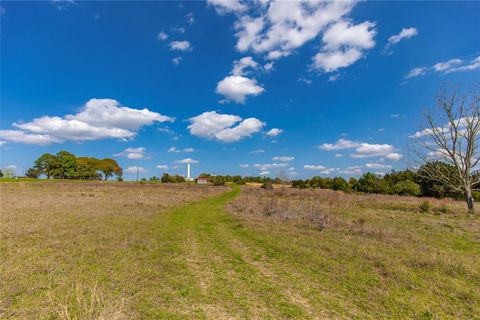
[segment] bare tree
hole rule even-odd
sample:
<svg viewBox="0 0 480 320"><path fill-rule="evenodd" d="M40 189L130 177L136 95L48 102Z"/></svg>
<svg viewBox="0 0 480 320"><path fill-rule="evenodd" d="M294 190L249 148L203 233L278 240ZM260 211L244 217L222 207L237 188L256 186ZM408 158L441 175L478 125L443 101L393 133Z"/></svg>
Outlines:
<svg viewBox="0 0 480 320"><path fill-rule="evenodd" d="M415 134L415 153L423 163L430 163L436 160L447 164L450 166L438 165L423 166L427 170L422 170L422 174L427 178L441 183L452 190L463 194L469 210L474 211L474 201L472 193L480 182L479 162L480 158L479 144L480 126L480 82L468 93L462 93L458 87L440 90L436 100L438 112L434 113L430 111L425 112L425 119L427 128Z"/></svg>

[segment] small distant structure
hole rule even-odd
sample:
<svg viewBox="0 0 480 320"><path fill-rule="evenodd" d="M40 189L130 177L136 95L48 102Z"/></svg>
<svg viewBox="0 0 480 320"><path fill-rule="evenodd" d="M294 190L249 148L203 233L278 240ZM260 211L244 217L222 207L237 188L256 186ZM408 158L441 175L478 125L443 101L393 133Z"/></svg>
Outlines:
<svg viewBox="0 0 480 320"><path fill-rule="evenodd" d="M193 177L192 179L191 176L191 165L189 162L187 165L187 177L184 179L187 181L194 181Z"/></svg>
<svg viewBox="0 0 480 320"><path fill-rule="evenodd" d="M208 184L209 182L208 178L197 178L196 181L198 184Z"/></svg>

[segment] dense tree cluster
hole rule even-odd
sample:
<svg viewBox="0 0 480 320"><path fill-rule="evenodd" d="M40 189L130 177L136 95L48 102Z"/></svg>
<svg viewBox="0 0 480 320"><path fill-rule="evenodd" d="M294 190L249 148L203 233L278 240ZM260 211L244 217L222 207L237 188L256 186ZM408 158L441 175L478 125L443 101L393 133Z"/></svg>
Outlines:
<svg viewBox="0 0 480 320"><path fill-rule="evenodd" d="M162 183L182 183L186 181L184 177L179 175L171 175L167 173L164 173L160 180L161 180ZM153 181L152 179L151 181Z"/></svg>
<svg viewBox="0 0 480 320"><path fill-rule="evenodd" d="M436 161L425 164L415 171L408 169L400 171L393 171L382 176L377 175L369 172L360 177L359 179L351 178L348 181L340 177L328 178L330 177L320 177L316 176L305 180L296 180L292 181L292 187L297 188L320 188L347 191L345 192L354 191L369 193L426 196L441 198L446 197L459 198L463 196L459 193L455 193L447 186L429 177L425 172L430 172L430 167L435 166L438 171L440 167L446 174L454 175L454 167L448 164Z"/></svg>
<svg viewBox="0 0 480 320"><path fill-rule="evenodd" d="M44 154L34 161L34 166L26 171L26 176L30 178L37 178L42 175L46 176L49 179L63 179L106 180L111 177L115 176L118 178L122 176L122 169L115 160L107 158L103 159L99 159L91 157L78 157L67 151L61 151L54 155L47 153Z"/></svg>

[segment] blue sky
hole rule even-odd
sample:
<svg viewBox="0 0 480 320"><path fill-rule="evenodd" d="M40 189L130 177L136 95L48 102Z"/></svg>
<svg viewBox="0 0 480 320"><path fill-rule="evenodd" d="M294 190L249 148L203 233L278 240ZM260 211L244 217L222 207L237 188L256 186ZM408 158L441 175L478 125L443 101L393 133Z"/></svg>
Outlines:
<svg viewBox="0 0 480 320"><path fill-rule="evenodd" d="M459 82L467 87L480 79L480 2L346 2L324 3L259 1L251 2L214 0L206 2L84 2L79 1L23 2L1 1L1 152L0 167L15 166L18 175L43 153L67 150L78 155L115 158L125 170L125 178L132 180L134 167L141 167L142 176L160 175L165 172L185 174L185 162L192 162L193 175L203 172L219 174L266 175L274 177L281 172L292 177L327 176L355 176L368 171L380 173L407 167L409 136L422 128L421 111L433 106L435 93L442 84Z"/></svg>

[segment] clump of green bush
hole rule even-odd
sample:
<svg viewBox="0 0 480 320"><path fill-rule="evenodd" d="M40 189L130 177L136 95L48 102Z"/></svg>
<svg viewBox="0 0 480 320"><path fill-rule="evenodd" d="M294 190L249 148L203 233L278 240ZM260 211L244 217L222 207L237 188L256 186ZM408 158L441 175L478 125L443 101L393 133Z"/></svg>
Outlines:
<svg viewBox="0 0 480 320"><path fill-rule="evenodd" d="M269 190L273 189L273 185L271 181L266 181L262 184L261 188Z"/></svg>
<svg viewBox="0 0 480 320"><path fill-rule="evenodd" d="M419 208L422 213L426 213L430 211L431 206L430 202L426 201L423 201L419 206Z"/></svg>

